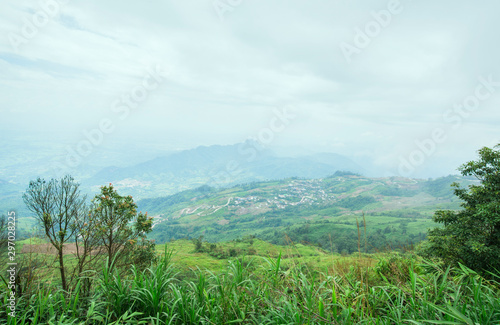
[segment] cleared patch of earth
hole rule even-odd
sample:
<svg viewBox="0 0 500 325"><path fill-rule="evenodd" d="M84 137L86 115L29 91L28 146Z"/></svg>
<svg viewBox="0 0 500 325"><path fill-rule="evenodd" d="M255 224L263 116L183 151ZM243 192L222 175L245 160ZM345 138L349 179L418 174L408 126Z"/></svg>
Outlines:
<svg viewBox="0 0 500 325"><path fill-rule="evenodd" d="M57 254L57 250L53 247L53 245L49 243L45 243L47 244L43 244L31 245L27 244L23 245L21 252L21 253L25 254L30 253L35 253L50 254L55 255ZM76 248L76 244L72 243L69 243L64 245L64 255L75 254L76 254L77 250ZM81 251L84 248L80 247Z"/></svg>

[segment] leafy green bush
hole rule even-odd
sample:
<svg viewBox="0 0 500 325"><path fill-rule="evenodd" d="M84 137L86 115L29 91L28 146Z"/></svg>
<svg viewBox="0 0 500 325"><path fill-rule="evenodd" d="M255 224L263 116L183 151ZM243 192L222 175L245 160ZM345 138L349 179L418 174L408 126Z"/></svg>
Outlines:
<svg viewBox="0 0 500 325"><path fill-rule="evenodd" d="M362 195L363 196L350 197L340 200L337 204L338 206L346 208L352 210L359 210L363 208L367 205L376 202L376 199L370 196Z"/></svg>
<svg viewBox="0 0 500 325"><path fill-rule="evenodd" d="M482 272L484 276L489 270L500 269L500 213L500 151L485 147L479 150L480 159L476 161L471 161L463 165L459 169L464 176L475 176L479 181L481 185L470 185L468 189L462 188L457 183L453 184L455 195L462 200L463 209L458 211L444 210L436 211L433 220L444 227L435 228L429 231L428 238L429 242L423 248L424 254L439 257L454 265L463 264L470 268ZM500 148L500 144L494 148Z"/></svg>

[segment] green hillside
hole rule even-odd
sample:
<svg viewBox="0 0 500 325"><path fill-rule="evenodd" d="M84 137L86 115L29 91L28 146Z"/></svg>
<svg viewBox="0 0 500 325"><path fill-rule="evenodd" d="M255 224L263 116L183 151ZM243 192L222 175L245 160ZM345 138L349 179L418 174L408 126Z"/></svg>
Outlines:
<svg viewBox="0 0 500 325"><path fill-rule="evenodd" d="M388 247L395 248L414 244L423 239L428 228L435 226L431 218L436 209L459 209L459 204L449 185L454 182L469 184L473 181L456 175L432 180L419 180L394 177L384 178L370 178L347 173L338 173L330 177L321 179L306 179L290 178L282 180L246 184L219 190L206 186L165 197L139 201L139 208L154 217L155 223L151 237L162 243L175 239L203 237L207 242L226 241L252 235L276 244L286 244L288 240L317 245L336 252L352 253L357 250L358 234L362 239L363 250L371 253Z"/></svg>

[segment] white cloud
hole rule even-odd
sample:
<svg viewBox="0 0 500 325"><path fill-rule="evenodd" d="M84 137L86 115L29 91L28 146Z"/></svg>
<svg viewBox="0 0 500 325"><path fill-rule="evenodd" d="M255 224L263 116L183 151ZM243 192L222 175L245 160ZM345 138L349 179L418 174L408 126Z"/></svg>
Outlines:
<svg viewBox="0 0 500 325"><path fill-rule="evenodd" d="M143 140L154 138L175 142L180 137L185 146L238 142L265 126L273 107L288 104L297 106L299 117L276 141L280 144L307 146L356 156L367 155L389 168L403 155L412 150L416 139L426 137L433 128L442 124L442 113L473 91L479 75L493 75L500 81L499 47L495 40L499 24L495 15L500 6L492 0L471 4L456 3L450 0L437 3L428 3L401 1L405 9L348 65L339 48L340 42L351 42L356 29L373 19L370 12L386 9L387 1L365 3L310 1L244 1L220 21L210 1L148 2L99 1L71 2L61 8L61 12L16 52L9 42L8 34L19 33L25 21L40 9L38 2L9 0L0 4L0 29L4 37L0 38L0 93L3 99L1 126L22 130L35 136L48 125L66 138L77 138L83 129L96 125L104 117L116 118L110 107L112 102L135 87L143 78L148 67L159 64L171 72L166 80L128 120L120 122L113 137L125 136ZM490 138L500 140L500 132L494 126L500 117L497 108L499 91L465 122L461 132L450 133L448 145L437 151L436 157L445 153L460 161L464 152L474 151ZM457 142L464 143L460 150L451 149Z"/></svg>

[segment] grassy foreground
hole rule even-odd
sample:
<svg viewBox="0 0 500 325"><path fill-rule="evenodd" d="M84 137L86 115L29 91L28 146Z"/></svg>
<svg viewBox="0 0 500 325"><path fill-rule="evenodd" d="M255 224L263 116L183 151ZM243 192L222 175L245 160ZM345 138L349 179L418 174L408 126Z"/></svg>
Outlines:
<svg viewBox="0 0 500 325"><path fill-rule="evenodd" d="M159 262L144 270L131 269L127 276L110 273L106 267L81 279L75 289L68 294L41 280L35 292L18 299L16 318L8 317L8 297L3 286L0 298L3 304L0 314L0 324L482 324L500 324L500 283L493 280L487 280L467 268L445 268L434 262L422 260L410 254L353 255L348 257L336 257L308 246L278 247L256 240L251 243L237 242L227 243L219 247L205 247L210 252L195 252L191 241L177 241L163 248ZM232 258L224 258L225 251L237 254ZM248 254L250 245L254 249Z"/></svg>

